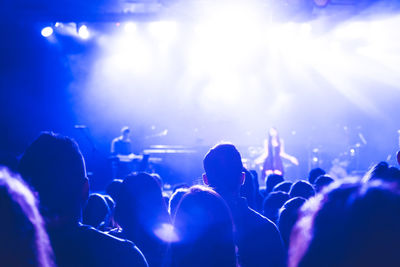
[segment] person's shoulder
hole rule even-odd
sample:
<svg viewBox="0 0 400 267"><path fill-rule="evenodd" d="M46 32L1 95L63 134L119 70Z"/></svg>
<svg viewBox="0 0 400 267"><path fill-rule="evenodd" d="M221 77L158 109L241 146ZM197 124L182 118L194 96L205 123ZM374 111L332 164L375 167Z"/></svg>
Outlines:
<svg viewBox="0 0 400 267"><path fill-rule="evenodd" d="M251 217L251 220L254 224L261 225L264 227L268 228L273 231L276 230L277 232L277 228L275 224L270 220L256 211L249 207L247 207L247 212L249 220Z"/></svg>
<svg viewBox="0 0 400 267"><path fill-rule="evenodd" d="M114 143L118 142L122 140L121 137L122 136L119 136L115 138L112 140L112 143Z"/></svg>
<svg viewBox="0 0 400 267"><path fill-rule="evenodd" d="M132 265L133 262L135 264L132 266L147 266L146 260L145 260L143 255L137 247L130 241L122 239L116 237L100 231L92 227L85 225L80 225L80 230L83 235L86 236L88 242L90 242L100 255L104 253L111 257L116 262L126 262L127 265ZM118 266L124 266L123 264Z"/></svg>

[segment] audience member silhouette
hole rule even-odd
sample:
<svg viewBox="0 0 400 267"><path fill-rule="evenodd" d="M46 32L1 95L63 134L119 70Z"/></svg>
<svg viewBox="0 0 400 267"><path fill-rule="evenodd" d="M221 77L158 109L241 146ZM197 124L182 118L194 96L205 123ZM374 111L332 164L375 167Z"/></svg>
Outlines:
<svg viewBox="0 0 400 267"><path fill-rule="evenodd" d="M108 221L108 217L110 216L110 210L107 202L105 198L101 195L96 193L97 194L91 194L88 199L86 204L83 210L82 217L82 223L93 227L98 229Z"/></svg>
<svg viewBox="0 0 400 267"><path fill-rule="evenodd" d="M55 266L53 262L53 254L43 221L38 209L37 202L34 195L25 183L17 177L12 175L6 168L0 166L0 213L2 217L0 221L0 266L22 266L45 267Z"/></svg>
<svg viewBox="0 0 400 267"><path fill-rule="evenodd" d="M189 190L188 188L179 188L172 194L169 201L169 205L168 209L169 213L171 215L172 219L175 215L176 210L179 203L182 198Z"/></svg>
<svg viewBox="0 0 400 267"><path fill-rule="evenodd" d="M233 217L235 228L235 238L239 256L239 264L244 267L253 266L272 266L276 267L284 265L284 251L282 241L279 232L274 224L266 218L248 207L246 200L240 197L240 188L244 181L245 175L243 171L242 159L240 154L234 145L227 143L223 143L217 145L209 150L205 157L203 163L205 172L203 179L205 183L215 189L227 203L230 208Z"/></svg>
<svg viewBox="0 0 400 267"><path fill-rule="evenodd" d="M295 182L292 186L289 193L290 197L291 198L298 197L302 197L306 199L307 199L315 195L315 191L311 184L310 184L306 181L302 180L298 180L300 181Z"/></svg>
<svg viewBox="0 0 400 267"><path fill-rule="evenodd" d="M380 162L371 168L363 178L363 181L366 182L377 179L383 180L389 182L395 182L399 183L400 181L400 171L397 167L391 166L389 166L389 164L385 162Z"/></svg>
<svg viewBox="0 0 400 267"><path fill-rule="evenodd" d="M398 249L398 245L400 238L400 193L398 183L384 184L378 180L370 183L348 182L341 184L337 183L329 187L330 191L319 196L303 205L301 217L293 230L290 246L290 267L304 266L311 267L323 266L330 267L337 266L346 267L361 266L365 267L380 266L390 267L399 266L400 256Z"/></svg>
<svg viewBox="0 0 400 267"><path fill-rule="evenodd" d="M167 229L167 225L171 226L170 218L164 201L159 183L154 177L146 173L129 174L124 180L122 184L116 201L115 218L117 222L122 228L122 232L112 232L111 234L121 238L125 238L135 243L144 254L150 266L162 266L165 260L168 243L168 233L163 233L164 229Z"/></svg>
<svg viewBox="0 0 400 267"><path fill-rule="evenodd" d="M284 181L278 184L273 188L273 192L281 191L284 192L289 193L290 190L293 183L289 181Z"/></svg>
<svg viewBox="0 0 400 267"><path fill-rule="evenodd" d="M279 215L279 211L286 201L288 201L290 197L288 193L280 191L276 192L271 192L265 199L263 205L263 212L264 216L271 220L272 222L276 223L278 219Z"/></svg>
<svg viewBox="0 0 400 267"><path fill-rule="evenodd" d="M274 187L278 184L284 181L284 180L283 176L276 174L269 174L266 179L266 183L265 196L266 196L271 192L272 192Z"/></svg>
<svg viewBox="0 0 400 267"><path fill-rule="evenodd" d="M121 185L123 181L122 179L114 179L106 188L106 194L110 196L113 200L115 202L119 193Z"/></svg>
<svg viewBox="0 0 400 267"><path fill-rule="evenodd" d="M310 183L311 184L313 185L318 177L322 175L325 175L326 173L322 168L316 167L318 168L311 169L309 173L308 180Z"/></svg>
<svg viewBox="0 0 400 267"><path fill-rule="evenodd" d="M174 225L179 241L171 244L172 258L172 266L177 267L200 266L217 267L221 266L228 267L233 267L237 266L234 240L233 233L233 224L231 215L228 207L223 199L215 192L210 189L200 186L193 186L183 197L177 209L174 221Z"/></svg>
<svg viewBox="0 0 400 267"><path fill-rule="evenodd" d="M290 236L293 228L298 218L299 211L301 207L306 201L306 199L300 197L296 197L289 200L284 204L279 213L279 217L278 222L277 224L286 248L289 248L290 240Z"/></svg>
<svg viewBox="0 0 400 267"><path fill-rule="evenodd" d="M325 175L321 175L323 176L319 176L315 182L314 186L316 193L318 193L322 191L323 189L329 185L334 182L334 179L329 176Z"/></svg>
<svg viewBox="0 0 400 267"><path fill-rule="evenodd" d="M145 259L138 249L130 241L124 241L103 233L91 227L79 223L83 206L88 196L89 186L83 157L76 143L69 138L51 133L43 133L28 147L20 160L19 167L21 174L33 187L38 193L40 200L42 214L45 218L50 239L55 254L57 266L147 266Z"/></svg>

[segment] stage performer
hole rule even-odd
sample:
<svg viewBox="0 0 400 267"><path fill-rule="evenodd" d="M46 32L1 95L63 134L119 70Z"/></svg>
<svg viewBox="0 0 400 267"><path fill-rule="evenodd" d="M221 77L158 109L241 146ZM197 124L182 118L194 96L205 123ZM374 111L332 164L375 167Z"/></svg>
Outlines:
<svg viewBox="0 0 400 267"><path fill-rule="evenodd" d="M130 135L130 131L129 127L123 127L121 130L121 135L113 139L111 145L111 153L113 160L112 164L113 174L113 178L118 178L122 179L128 174L132 171L132 159L130 158L132 154L131 142Z"/></svg>
<svg viewBox="0 0 400 267"><path fill-rule="evenodd" d="M284 146L284 142L282 138L280 138L278 132L276 128L270 128L268 134L268 139L265 140L264 145L264 153L255 161L263 162L262 167L262 172L261 177L264 181L268 175L273 174L284 175L284 168L282 158L288 160L293 164L297 166L299 163L296 157L290 155L285 153Z"/></svg>

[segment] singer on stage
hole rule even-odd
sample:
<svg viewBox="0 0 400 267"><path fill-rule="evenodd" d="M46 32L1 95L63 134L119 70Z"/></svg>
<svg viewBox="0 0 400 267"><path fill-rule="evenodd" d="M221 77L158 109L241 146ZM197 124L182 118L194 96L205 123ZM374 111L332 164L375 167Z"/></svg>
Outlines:
<svg viewBox="0 0 400 267"><path fill-rule="evenodd" d="M284 141L279 136L278 132L276 128L270 128L268 135L268 139L265 140L264 145L264 153L258 158L257 162L263 162L262 166L262 170L261 177L264 181L268 175L273 174L284 175L284 167L282 162L282 158L290 161L292 164L297 165L299 164L297 158L286 153L284 149Z"/></svg>

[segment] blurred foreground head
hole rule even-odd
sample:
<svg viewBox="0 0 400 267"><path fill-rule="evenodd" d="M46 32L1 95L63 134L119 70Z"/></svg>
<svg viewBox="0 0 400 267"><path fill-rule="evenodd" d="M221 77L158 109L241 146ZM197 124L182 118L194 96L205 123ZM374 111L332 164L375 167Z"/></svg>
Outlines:
<svg viewBox="0 0 400 267"><path fill-rule="evenodd" d="M89 186L83 157L75 141L67 137L50 133L42 133L26 150L21 159L19 165L19 170L24 179L39 193L42 214L51 217L63 217L74 220L79 219L82 207L88 196Z"/></svg>
<svg viewBox="0 0 400 267"><path fill-rule="evenodd" d="M208 188L201 186L193 186L189 190L183 197L177 208L174 222L174 226L177 232L179 241L172 244L172 256L173 266L236 266L236 258L233 234L233 223L229 209L224 200L214 191Z"/></svg>
<svg viewBox="0 0 400 267"><path fill-rule="evenodd" d="M3 266L42 266L44 267L53 266L52 259L52 251L48 237L44 228L44 224L37 207L37 202L33 194L25 183L17 177L13 177L5 168L0 168L0 213L2 217L0 221L0 264Z"/></svg>
<svg viewBox="0 0 400 267"><path fill-rule="evenodd" d="M290 244L289 259L289 267L299 266L315 267L320 266L341 266L345 267L356 266L398 266L400 258L398 250L398 243L400 239L400 192L397 184L386 184L380 181L376 181L368 183L357 182L335 183L328 187L325 194L318 194L314 199L310 199L302 208L302 213L292 233Z"/></svg>

